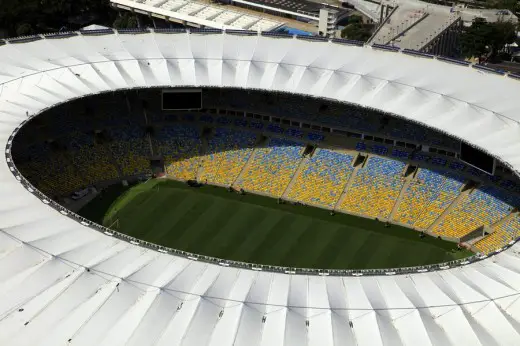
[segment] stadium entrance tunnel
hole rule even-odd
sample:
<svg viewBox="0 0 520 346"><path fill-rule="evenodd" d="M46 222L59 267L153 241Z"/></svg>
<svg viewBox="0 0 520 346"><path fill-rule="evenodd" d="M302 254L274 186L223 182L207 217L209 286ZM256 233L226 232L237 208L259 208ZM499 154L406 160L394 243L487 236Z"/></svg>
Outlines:
<svg viewBox="0 0 520 346"><path fill-rule="evenodd" d="M518 182L508 174L497 174L490 177L456 159L457 141L440 133L400 119L351 105L282 94L232 89L169 90L168 111L163 108L165 91L160 88L112 92L83 98L49 109L33 118L18 131L12 144L12 157L17 168L37 189L66 207L116 231L165 246L225 259L288 267L339 269L389 268L432 264L460 259L477 252L489 254L516 238L520 228ZM193 93L179 104L194 109L174 109L177 101L172 94Z"/></svg>

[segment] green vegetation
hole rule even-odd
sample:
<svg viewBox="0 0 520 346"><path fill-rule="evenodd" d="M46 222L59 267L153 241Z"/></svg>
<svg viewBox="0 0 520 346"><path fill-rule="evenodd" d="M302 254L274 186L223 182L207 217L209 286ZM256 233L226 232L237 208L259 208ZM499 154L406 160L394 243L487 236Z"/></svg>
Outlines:
<svg viewBox="0 0 520 346"><path fill-rule="evenodd" d="M478 18L473 21L472 26L465 28L461 36L461 53L466 58L470 58L474 57L479 58L483 57L493 60L501 49L507 44L513 43L517 39L515 25L509 22L501 22L489 23L483 19Z"/></svg>
<svg viewBox="0 0 520 346"><path fill-rule="evenodd" d="M360 41L367 41L371 37L374 26L373 24L364 24L361 17L357 15L353 15L348 18L348 23L345 27L341 32L341 37L343 38Z"/></svg>
<svg viewBox="0 0 520 346"><path fill-rule="evenodd" d="M118 13L109 6L109 1L105 0L76 0L72 1L64 0L4 0L0 2L0 35L2 31L5 36L11 37L41 33L56 32L60 30L76 30L82 27L93 23L108 26L119 25L118 27L128 27L137 24L136 17L128 14L123 15L124 19L120 19L115 23Z"/></svg>
<svg viewBox="0 0 520 346"><path fill-rule="evenodd" d="M136 16L132 14L127 12L128 13L122 13L114 22L112 26L117 29L128 29L137 28L138 26L138 21Z"/></svg>
<svg viewBox="0 0 520 346"><path fill-rule="evenodd" d="M329 215L329 211L323 209L285 204L277 204L274 199L255 195L240 195L219 187L207 186L192 189L185 184L173 181L160 181L154 180L127 189L119 185L108 188L80 211L80 215L109 226L117 222L117 230L135 237L162 245L187 251L222 258L255 263L287 266L344 269L382 268L431 264L469 256L469 252L455 250L455 244L430 237L420 238L418 233L405 228L393 225L387 228L380 222L343 214Z"/></svg>
<svg viewBox="0 0 520 346"><path fill-rule="evenodd" d="M499 9L507 9L514 13L517 13L520 9L520 8L519 4L517 0L485 0L487 1L483 1L483 3L484 7L488 8Z"/></svg>

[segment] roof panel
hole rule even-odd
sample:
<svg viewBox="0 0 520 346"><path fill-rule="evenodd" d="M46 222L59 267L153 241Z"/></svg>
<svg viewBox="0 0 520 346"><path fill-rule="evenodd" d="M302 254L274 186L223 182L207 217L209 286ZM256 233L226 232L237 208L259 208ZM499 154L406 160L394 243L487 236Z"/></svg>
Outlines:
<svg viewBox="0 0 520 346"><path fill-rule="evenodd" d="M306 325L306 317L297 311L291 308L287 309L285 324L285 331L283 344L289 346L296 346L305 345L307 342L307 336L308 328Z"/></svg>
<svg viewBox="0 0 520 346"><path fill-rule="evenodd" d="M220 321L219 314L221 313L222 309L211 302L204 299L200 299L197 309L182 340L182 345L189 346L208 345L211 341L211 337L214 329Z"/></svg>
<svg viewBox="0 0 520 346"><path fill-rule="evenodd" d="M349 324L348 319L343 316L338 314L333 311L331 315L332 330L333 336L334 345L339 345L344 344L348 345L352 344L356 344L356 340L353 328Z"/></svg>
<svg viewBox="0 0 520 346"><path fill-rule="evenodd" d="M262 328L258 328L259 323L262 323L263 312L257 310L254 305L252 306L249 304L244 304L242 307L242 312L239 323L235 339L235 346L256 346L260 345L262 333Z"/></svg>
<svg viewBox="0 0 520 346"><path fill-rule="evenodd" d="M278 307L267 313L265 323L263 323L261 341L260 346L280 346L284 345L285 340L286 326L286 320L288 312L285 307Z"/></svg>
<svg viewBox="0 0 520 346"><path fill-rule="evenodd" d="M434 317L435 321L441 328L445 330L448 338L453 345L462 344L467 343L465 344L483 345L478 338L467 319L459 307L452 307L449 309L431 308L429 309Z"/></svg>
<svg viewBox="0 0 520 346"><path fill-rule="evenodd" d="M220 345L224 346L228 345L233 346L235 345L234 341L235 339L241 316L243 309L243 304L239 303L235 303L235 304L224 309L222 314L214 328L208 343L210 345L220 346Z"/></svg>
<svg viewBox="0 0 520 346"><path fill-rule="evenodd" d="M180 345L188 327L191 323L201 299L193 297L195 298L187 300L181 302L177 308L173 316L169 321L167 328L159 336L157 334L156 345L163 346Z"/></svg>
<svg viewBox="0 0 520 346"><path fill-rule="evenodd" d="M116 61L120 60L135 59L126 48L121 40L120 41L121 36L114 34L109 35L97 35L89 36L85 35L79 36L72 39L72 46L80 51L84 51L85 58L90 62L96 62L108 60Z"/></svg>
<svg viewBox="0 0 520 346"><path fill-rule="evenodd" d="M160 292L144 315L139 324L134 330L132 335L128 340L126 344L129 346L150 346L154 345L160 335L164 332L168 325L168 324L175 313L180 301L174 297L164 292Z"/></svg>
<svg viewBox="0 0 520 346"><path fill-rule="evenodd" d="M334 333L331 318L332 313L328 310L315 310L309 317L309 325L307 335L307 345L334 345ZM343 343L347 340L342 340Z"/></svg>
<svg viewBox="0 0 520 346"><path fill-rule="evenodd" d="M26 310L33 312L25 319L31 322L24 328L26 333L31 333L29 337L22 336L20 339L24 339L30 342L35 343L39 340L44 338L50 330L56 328L59 323L83 305L88 304L89 299L98 291L99 287L107 283L102 277L92 278L91 274L83 273L73 281L69 278L58 283L39 298L32 301L36 306L32 307L28 305ZM98 311L98 317L102 317L103 323L97 324L98 332L92 336L94 340L102 331L107 329L111 320L117 319L118 311L126 308L124 304L110 304L110 299L108 304L104 305L104 309ZM89 323L100 322L99 319L94 318L90 319ZM121 298L130 292L122 289L123 293L119 296ZM38 313L44 309L45 314ZM129 286L128 290L133 290ZM108 306L113 309L107 309Z"/></svg>

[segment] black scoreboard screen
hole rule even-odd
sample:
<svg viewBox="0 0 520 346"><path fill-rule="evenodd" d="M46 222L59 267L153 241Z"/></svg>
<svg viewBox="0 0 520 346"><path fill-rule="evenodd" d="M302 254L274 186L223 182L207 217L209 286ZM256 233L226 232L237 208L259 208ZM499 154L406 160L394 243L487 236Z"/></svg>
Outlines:
<svg viewBox="0 0 520 346"><path fill-rule="evenodd" d="M482 151L471 146L465 143L461 142L460 159L464 162L491 175L495 174L494 173L495 167L495 159L491 156Z"/></svg>
<svg viewBox="0 0 520 346"><path fill-rule="evenodd" d="M202 89L173 89L169 90L167 89L162 91L162 110L178 110L201 109L202 107Z"/></svg>

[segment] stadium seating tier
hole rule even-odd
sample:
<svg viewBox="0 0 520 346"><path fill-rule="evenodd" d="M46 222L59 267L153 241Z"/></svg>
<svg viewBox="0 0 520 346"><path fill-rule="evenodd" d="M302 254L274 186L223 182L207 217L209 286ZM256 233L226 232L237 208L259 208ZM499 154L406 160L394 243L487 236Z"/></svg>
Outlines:
<svg viewBox="0 0 520 346"><path fill-rule="evenodd" d="M478 241L474 245L475 249L481 253L488 254L508 244L512 240L516 239L520 234L520 218L517 214L513 214L510 218L505 220L497 225L493 227L494 231L488 235Z"/></svg>
<svg viewBox="0 0 520 346"><path fill-rule="evenodd" d="M345 198L340 203L338 210L363 215L372 218L388 218L396 202L405 181L403 177L403 171L406 165L402 162L380 157L373 156L368 158L364 166L358 169L351 185L348 190Z"/></svg>
<svg viewBox="0 0 520 346"><path fill-rule="evenodd" d="M213 137L208 142L208 151L202 158L202 170L199 177L200 181L228 186L232 184L238 176L247 162L250 156L253 151L253 147L256 141L256 134L245 131L237 131L225 128L217 128Z"/></svg>
<svg viewBox="0 0 520 346"><path fill-rule="evenodd" d="M236 182L235 186L249 191L266 194L276 197L281 197L296 171L301 160L301 155L303 148L302 144L284 139L274 138L269 141L267 146L257 148L250 159L243 172Z"/></svg>
<svg viewBox="0 0 520 346"><path fill-rule="evenodd" d="M177 124L175 125L169 125L162 127L155 137L154 141L155 153L164 157L165 170L168 176L176 179L185 180L196 179L197 177L201 157L203 149L203 144L200 135L200 129L194 125Z"/></svg>
<svg viewBox="0 0 520 346"><path fill-rule="evenodd" d="M490 226L507 216L512 210L514 205L518 205L518 197L511 194L507 194L497 188L490 186L485 186L471 191L465 196L463 196L461 201L446 215L444 219L431 230L435 234L458 238L482 226Z"/></svg>
<svg viewBox="0 0 520 346"><path fill-rule="evenodd" d="M312 204L323 207L333 208L339 199L348 181L353 170L352 164L353 156L348 154L333 151L326 149L318 149L312 158L305 160L303 166L287 196L289 198L307 204Z"/></svg>
<svg viewBox="0 0 520 346"><path fill-rule="evenodd" d="M399 204L394 216L393 220L407 225L421 229L427 229L444 211L453 201L458 195L463 184L463 179L451 173L444 171L439 171L421 168L417 174L415 179L409 184Z"/></svg>

